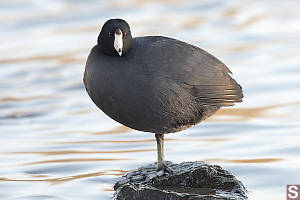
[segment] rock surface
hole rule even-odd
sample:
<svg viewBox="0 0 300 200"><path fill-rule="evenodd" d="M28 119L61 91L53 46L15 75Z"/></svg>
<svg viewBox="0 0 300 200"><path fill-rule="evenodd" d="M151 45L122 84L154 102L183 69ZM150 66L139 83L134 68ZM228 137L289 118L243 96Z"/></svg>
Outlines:
<svg viewBox="0 0 300 200"><path fill-rule="evenodd" d="M113 186L116 191L114 197L115 200L207 200L218 199L243 200L247 199L247 191L243 184L227 171L216 165L211 165L204 162L200 162L185 162L178 164L174 164L170 162L166 162L167 166L173 170L174 174L170 175L156 176L156 164L147 165L127 174Z"/></svg>

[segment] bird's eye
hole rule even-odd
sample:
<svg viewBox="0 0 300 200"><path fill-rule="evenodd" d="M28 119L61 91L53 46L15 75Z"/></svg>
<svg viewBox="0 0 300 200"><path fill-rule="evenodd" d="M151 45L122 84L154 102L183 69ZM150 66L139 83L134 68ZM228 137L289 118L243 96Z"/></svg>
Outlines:
<svg viewBox="0 0 300 200"><path fill-rule="evenodd" d="M128 37L127 36L127 33L125 31L124 33L124 38Z"/></svg>
<svg viewBox="0 0 300 200"><path fill-rule="evenodd" d="M109 31L108 36L109 37L113 36L112 35Z"/></svg>

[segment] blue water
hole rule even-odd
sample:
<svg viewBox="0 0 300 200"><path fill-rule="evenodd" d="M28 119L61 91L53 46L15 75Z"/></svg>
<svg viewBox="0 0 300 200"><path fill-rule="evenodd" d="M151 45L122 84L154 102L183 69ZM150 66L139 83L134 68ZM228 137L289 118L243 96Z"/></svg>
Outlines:
<svg viewBox="0 0 300 200"><path fill-rule="evenodd" d="M227 109L223 109L210 119L192 128L177 134L166 135L166 159L176 162L202 160L221 165L239 178L249 190L249 196L253 199L276 200L285 199L285 184L300 184L300 122L300 59L300 14L298 1L271 1L265 0L223 1L219 0L189 1L174 0L154 1L113 1L23 0L15 1L1 0L0 5L0 186L0 199L16 200L53 200L110 199L113 193L112 184L123 174L144 164L154 162L156 158L156 145L153 134L140 132L128 129L110 119L95 106L85 92L82 81L82 76L86 58L97 37L103 23L109 18L120 17L129 21L134 36L151 35L162 35L176 38L197 45L213 54L225 63L233 71L235 79L243 86L245 98L243 103Z"/></svg>

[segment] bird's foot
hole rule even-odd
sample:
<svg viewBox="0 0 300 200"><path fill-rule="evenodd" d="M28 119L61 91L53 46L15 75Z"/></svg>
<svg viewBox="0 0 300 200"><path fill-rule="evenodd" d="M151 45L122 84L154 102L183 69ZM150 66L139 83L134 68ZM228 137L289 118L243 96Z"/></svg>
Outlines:
<svg viewBox="0 0 300 200"><path fill-rule="evenodd" d="M169 175L173 175L173 170L166 165L167 164L163 164L157 168L157 176Z"/></svg>

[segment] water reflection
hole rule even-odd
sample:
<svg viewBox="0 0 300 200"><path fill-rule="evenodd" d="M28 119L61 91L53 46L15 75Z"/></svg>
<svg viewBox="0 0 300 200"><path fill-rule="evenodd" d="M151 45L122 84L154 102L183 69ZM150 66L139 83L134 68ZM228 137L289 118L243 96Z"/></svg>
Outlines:
<svg viewBox="0 0 300 200"><path fill-rule="evenodd" d="M27 57L16 58L12 58L0 59L0 64L8 64L13 63L17 64L17 63L36 62L57 61L61 63L61 64L76 63L81 62L79 63L84 63L85 61L85 59L80 58L76 58L78 54L84 53L88 51L89 50L85 49L83 50L79 50L71 52L64 53L52 55L43 55Z"/></svg>
<svg viewBox="0 0 300 200"><path fill-rule="evenodd" d="M259 107L251 108L231 108L221 109L217 112L216 117L209 118L208 121L246 121L251 119L260 118L282 118L289 117L294 115L298 115L299 114L293 112L287 113L282 113L276 114L270 111L280 108L281 108L300 105L299 101L295 102L294 102L282 104L278 104ZM237 118L231 119L230 118L218 120L217 116L233 116Z"/></svg>
<svg viewBox="0 0 300 200"><path fill-rule="evenodd" d="M129 171L113 170L108 170L106 171L96 172L84 174L56 178L46 178L49 176L43 175L37 175L31 176L36 179L14 179L4 178L0 178L0 181L5 181L16 182L20 181L21 182L49 182L53 184L58 184L62 183L79 179L87 178L92 177L96 177L106 175L110 175L119 176L123 175Z"/></svg>
<svg viewBox="0 0 300 200"><path fill-rule="evenodd" d="M56 163L66 163L83 162L95 162L112 161L128 160L130 159L116 158L105 158L107 159L101 158L90 158L86 159L86 158L73 159L69 158L71 159L64 159L48 160L33 162L25 163L22 165L34 165L39 164Z"/></svg>
<svg viewBox="0 0 300 200"><path fill-rule="evenodd" d="M156 149L137 149L135 150L119 150L111 151L82 151L74 150L60 151L42 152L8 152L8 154L41 154L46 156L59 155L76 154L115 154L130 153L145 152L152 151L156 151Z"/></svg>
<svg viewBox="0 0 300 200"><path fill-rule="evenodd" d="M254 199L284 199L285 184L298 182L300 144L299 125L300 116L299 41L300 30L298 25L300 17L297 1L270 2L266 1L169 1L98 1L56 1L30 2L22 0L15 2L5 0L0 2L0 55L0 137L0 199L109 199L113 192L112 186L116 178L133 169L156 160L156 143L153 134L137 132L114 122L98 110L89 99L82 85L82 75L85 61L90 49L94 45L102 23L109 17L124 17L131 23L133 35L164 35L174 37L202 47L215 55L227 64L243 87L245 94L245 102L235 107L221 110L213 117L197 126L178 134L170 134L166 136L166 158L175 162L202 160L221 165L241 179L252 193Z"/></svg>

